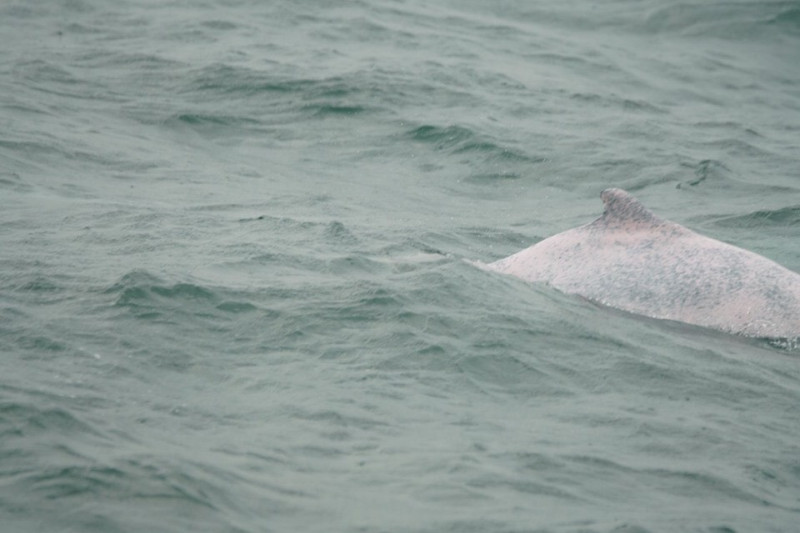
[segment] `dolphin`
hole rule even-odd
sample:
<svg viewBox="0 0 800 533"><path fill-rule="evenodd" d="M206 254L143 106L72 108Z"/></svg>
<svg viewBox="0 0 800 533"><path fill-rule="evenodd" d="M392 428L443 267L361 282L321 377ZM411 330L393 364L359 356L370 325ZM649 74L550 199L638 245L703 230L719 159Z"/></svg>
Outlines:
<svg viewBox="0 0 800 533"><path fill-rule="evenodd" d="M604 209L603 215L592 222L557 234L510 256L488 264L479 264L482 268L518 277L529 282L544 282L565 293L578 295L597 303L652 318L671 320L750 337L777 339L792 339L800 337L800 275L760 255L702 235L655 215L630 194L621 189L611 188L601 192Z"/></svg>

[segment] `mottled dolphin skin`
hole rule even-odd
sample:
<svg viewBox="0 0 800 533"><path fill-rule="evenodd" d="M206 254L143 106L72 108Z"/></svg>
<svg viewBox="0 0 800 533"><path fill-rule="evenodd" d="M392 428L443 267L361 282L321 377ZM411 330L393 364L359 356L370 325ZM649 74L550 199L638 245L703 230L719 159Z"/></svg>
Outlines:
<svg viewBox="0 0 800 533"><path fill-rule="evenodd" d="M756 254L696 233L678 224L657 217L632 196L621 189L607 189L600 194L605 207L603 215L591 223L557 234L513 255L482 267L514 276L530 282L544 282L566 293L579 295L597 303L653 318L673 320L746 336L764 338L796 338L800 336L800 275Z"/></svg>

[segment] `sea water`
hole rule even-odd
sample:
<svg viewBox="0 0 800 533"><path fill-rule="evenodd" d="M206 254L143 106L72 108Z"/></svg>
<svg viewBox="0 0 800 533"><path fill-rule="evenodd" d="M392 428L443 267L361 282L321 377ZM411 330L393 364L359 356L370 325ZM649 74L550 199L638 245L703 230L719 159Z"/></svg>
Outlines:
<svg viewBox="0 0 800 533"><path fill-rule="evenodd" d="M628 189L657 214L800 270L800 5L795 1L466 1L372 0L349 2L10 0L0 6L0 531L5 532L727 532L787 532L800 530L800 360L796 351L692 327L631 316L538 286L475 269L467 260L493 261L601 214L600 190L612 186Z"/></svg>

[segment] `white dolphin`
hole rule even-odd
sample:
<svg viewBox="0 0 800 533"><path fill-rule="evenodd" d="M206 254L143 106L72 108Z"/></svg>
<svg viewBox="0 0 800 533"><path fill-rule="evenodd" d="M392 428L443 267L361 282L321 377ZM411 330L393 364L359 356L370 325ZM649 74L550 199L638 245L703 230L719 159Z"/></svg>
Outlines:
<svg viewBox="0 0 800 533"><path fill-rule="evenodd" d="M653 318L673 320L746 336L764 338L800 338L800 275L762 256L696 233L676 223L657 217L632 196L621 189L607 189L600 194L605 207L603 215L591 223L557 234L513 255L480 267L517 277L530 282L544 282L566 293L579 295L597 303Z"/></svg>

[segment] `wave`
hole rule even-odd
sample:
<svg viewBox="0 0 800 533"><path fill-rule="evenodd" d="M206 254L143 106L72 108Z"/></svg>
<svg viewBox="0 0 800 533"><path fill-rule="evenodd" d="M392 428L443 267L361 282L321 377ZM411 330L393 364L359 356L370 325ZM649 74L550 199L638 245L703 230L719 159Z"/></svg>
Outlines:
<svg viewBox="0 0 800 533"><path fill-rule="evenodd" d="M454 125L446 126L422 125L407 132L407 136L414 141L430 144L436 149L450 152L455 154L472 153L484 154L488 157L500 160L515 162L542 162L542 158L532 157L517 150L503 145L485 136L481 135L474 130L463 126Z"/></svg>
<svg viewBox="0 0 800 533"><path fill-rule="evenodd" d="M770 210L759 210L743 215L733 216L717 219L714 224L724 227L745 228L759 228L800 226L800 206L789 206Z"/></svg>
<svg viewBox="0 0 800 533"><path fill-rule="evenodd" d="M381 108L385 97L389 96L387 87L373 79L375 73L357 71L351 74L317 78L296 78L271 69L260 70L216 64L201 69L189 74L188 79L178 90L189 97L202 101L217 97L234 98L248 100L257 96L267 97L267 101L259 100L272 114L283 109L303 110L310 115L329 114L354 115Z"/></svg>
<svg viewBox="0 0 800 533"><path fill-rule="evenodd" d="M147 271L135 270L126 274L116 283L104 291L108 295L116 295L114 306L131 312L138 318L179 323L180 317L193 315L210 319L212 315L245 313L255 310L256 306L245 300L228 299L220 290L186 282L168 283Z"/></svg>
<svg viewBox="0 0 800 533"><path fill-rule="evenodd" d="M454 156L470 157L471 172L467 179L474 182L493 181L499 179L518 179L529 171L529 166L546 162L546 157L530 155L522 150L484 134L479 134L476 130L459 125L440 126L425 124L406 131L405 136L412 141L429 146L432 150Z"/></svg>
<svg viewBox="0 0 800 533"><path fill-rule="evenodd" d="M741 2L720 1L716 2L682 2L657 7L645 16L641 26L642 30L655 33L674 33L693 36L710 36L727 39L758 38L766 37L777 29L789 33L797 33L800 28L800 10L795 2L782 1L772 2Z"/></svg>

